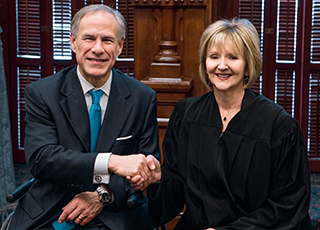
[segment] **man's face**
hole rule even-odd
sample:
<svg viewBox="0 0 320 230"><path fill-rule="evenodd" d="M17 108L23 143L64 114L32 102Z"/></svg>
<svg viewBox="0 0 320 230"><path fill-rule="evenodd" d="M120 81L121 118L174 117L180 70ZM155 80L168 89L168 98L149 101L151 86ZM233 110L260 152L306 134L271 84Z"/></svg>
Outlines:
<svg viewBox="0 0 320 230"><path fill-rule="evenodd" d="M95 86L95 82L103 80L106 81L110 74L111 69L116 61L116 57L121 53L123 45L123 37L119 42L117 39L117 35L118 31L117 22L113 15L100 11L87 14L80 20L77 38L71 33L71 47L76 55L76 59L79 66L80 72L84 78Z"/></svg>

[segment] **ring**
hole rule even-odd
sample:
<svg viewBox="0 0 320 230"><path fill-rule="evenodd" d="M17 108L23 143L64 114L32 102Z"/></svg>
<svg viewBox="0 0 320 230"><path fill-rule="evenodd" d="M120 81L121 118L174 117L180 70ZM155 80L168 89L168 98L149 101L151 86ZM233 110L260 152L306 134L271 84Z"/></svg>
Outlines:
<svg viewBox="0 0 320 230"><path fill-rule="evenodd" d="M83 219L79 214L78 219L80 219L81 222Z"/></svg>

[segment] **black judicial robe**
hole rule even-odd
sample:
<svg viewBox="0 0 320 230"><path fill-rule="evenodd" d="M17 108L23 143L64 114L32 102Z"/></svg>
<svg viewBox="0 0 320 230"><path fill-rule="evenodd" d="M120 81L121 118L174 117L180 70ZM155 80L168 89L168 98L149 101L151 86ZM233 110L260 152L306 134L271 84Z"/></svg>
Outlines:
<svg viewBox="0 0 320 230"><path fill-rule="evenodd" d="M298 124L283 108L270 100L247 89L242 102L241 111L233 117L222 134L222 124L217 103L212 91L200 97L187 98L177 103L171 116L163 142L164 164L162 168L162 178L160 183L151 185L148 189L149 203L149 210L154 227L163 224L171 220L185 208L184 214L175 229L205 229L211 227L217 230L242 229L311 229L310 219L308 213L310 198L310 173L306 151L302 134Z"/></svg>

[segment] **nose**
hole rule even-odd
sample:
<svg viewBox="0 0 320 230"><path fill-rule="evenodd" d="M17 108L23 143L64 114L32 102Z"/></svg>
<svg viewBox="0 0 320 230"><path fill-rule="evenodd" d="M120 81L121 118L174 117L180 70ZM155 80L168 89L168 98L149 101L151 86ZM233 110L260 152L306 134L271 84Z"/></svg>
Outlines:
<svg viewBox="0 0 320 230"><path fill-rule="evenodd" d="M97 39L93 45L91 50L93 50L91 51L97 54L100 54L104 52L105 52L105 51L102 44L101 40Z"/></svg>
<svg viewBox="0 0 320 230"><path fill-rule="evenodd" d="M218 66L218 69L222 71L225 70L229 69L228 68L228 66L224 58L221 58L221 60Z"/></svg>

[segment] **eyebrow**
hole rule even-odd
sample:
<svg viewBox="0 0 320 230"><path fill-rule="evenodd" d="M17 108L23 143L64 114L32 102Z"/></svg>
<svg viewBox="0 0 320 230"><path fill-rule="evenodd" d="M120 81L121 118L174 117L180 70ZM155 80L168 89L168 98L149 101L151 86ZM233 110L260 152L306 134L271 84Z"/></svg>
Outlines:
<svg viewBox="0 0 320 230"><path fill-rule="evenodd" d="M83 37L87 37L94 38L96 36L89 34L84 34Z"/></svg>
<svg viewBox="0 0 320 230"><path fill-rule="evenodd" d="M103 35L102 40L107 39L116 40L116 38L112 36L104 36Z"/></svg>
<svg viewBox="0 0 320 230"><path fill-rule="evenodd" d="M116 40L116 38L112 36L103 36L101 39L103 40L108 39L112 40ZM91 34L85 34L84 33L83 38L89 38L87 37L92 38L96 38L96 36Z"/></svg>

